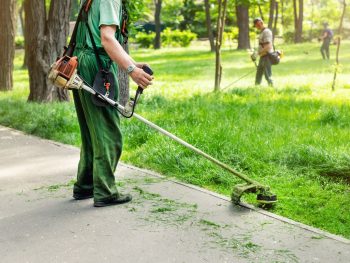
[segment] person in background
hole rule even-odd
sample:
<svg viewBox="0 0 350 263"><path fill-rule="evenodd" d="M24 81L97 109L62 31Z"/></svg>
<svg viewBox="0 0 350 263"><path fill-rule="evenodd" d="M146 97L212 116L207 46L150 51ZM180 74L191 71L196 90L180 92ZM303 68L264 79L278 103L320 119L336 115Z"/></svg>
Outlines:
<svg viewBox="0 0 350 263"><path fill-rule="evenodd" d="M263 20L260 18L256 18L253 22L255 28L259 30L260 31L259 40L258 54L260 58L257 67L255 82L255 85L259 85L261 84L263 73L267 81L269 86L273 86L272 75L271 62L268 54L273 51L273 36L272 32L269 28L265 27Z"/></svg>
<svg viewBox="0 0 350 263"><path fill-rule="evenodd" d="M328 25L329 24L325 22L323 25L324 25L324 28L322 36L321 35L320 40L322 40L322 44L320 49L322 56L322 57L325 61L326 59L328 60L330 59L329 48L331 41L333 37L333 33L331 29L329 29Z"/></svg>

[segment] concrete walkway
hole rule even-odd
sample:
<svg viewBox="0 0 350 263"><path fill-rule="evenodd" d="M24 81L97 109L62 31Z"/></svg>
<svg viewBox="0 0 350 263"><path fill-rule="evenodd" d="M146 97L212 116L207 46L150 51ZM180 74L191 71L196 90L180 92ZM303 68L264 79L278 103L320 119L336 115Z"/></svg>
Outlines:
<svg viewBox="0 0 350 263"><path fill-rule="evenodd" d="M125 263L148 262L152 263L179 262L342 262L350 262L350 241L260 210L253 210L246 207L232 205L229 199L201 189L171 181L148 171L121 164L118 168L118 183L122 192L132 192L134 200L128 204L104 208L93 208L92 200L76 201L72 200L72 181L75 176L79 153L77 148L72 147L34 137L0 126L0 262L120 262Z"/></svg>

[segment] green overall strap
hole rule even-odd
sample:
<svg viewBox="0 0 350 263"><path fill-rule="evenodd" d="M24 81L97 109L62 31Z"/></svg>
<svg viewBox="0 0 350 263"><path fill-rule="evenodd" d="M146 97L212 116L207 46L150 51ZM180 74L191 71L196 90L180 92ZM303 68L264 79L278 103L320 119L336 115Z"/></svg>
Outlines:
<svg viewBox="0 0 350 263"><path fill-rule="evenodd" d="M85 0L85 1L80 10L77 18L73 32L69 43L68 47L65 47L65 50L64 55L71 57L72 57L76 46L76 43L77 33L79 25L83 18L84 13L88 13L89 10L91 6L93 0Z"/></svg>
<svg viewBox="0 0 350 263"><path fill-rule="evenodd" d="M89 36L92 43L94 52L98 66L100 71L103 70L107 72L108 72L112 63L112 62L111 58L106 69L104 69L102 65L102 61L99 55L98 49L96 45L96 43L93 36L91 29L88 23L88 20L87 17L85 23L88 30Z"/></svg>
<svg viewBox="0 0 350 263"><path fill-rule="evenodd" d="M122 23L121 30L120 30L122 35L124 39L124 44L127 44L128 40L129 33L127 28L129 16L128 17L128 12L126 6L126 2L125 4L123 0L122 2Z"/></svg>

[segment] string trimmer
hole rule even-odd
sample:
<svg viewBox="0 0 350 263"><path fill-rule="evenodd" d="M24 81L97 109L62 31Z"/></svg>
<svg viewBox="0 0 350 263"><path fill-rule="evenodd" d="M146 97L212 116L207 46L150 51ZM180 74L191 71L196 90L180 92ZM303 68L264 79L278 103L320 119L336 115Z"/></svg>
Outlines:
<svg viewBox="0 0 350 263"><path fill-rule="evenodd" d="M77 73L78 62L76 57L72 57L64 56L52 65L49 75L49 79L55 86L59 88L84 90L94 95L101 100L108 103L111 106L119 111L124 116L129 117L133 116L150 127L172 139L196 153L204 157L213 163L226 170L247 183L243 184L239 184L234 187L231 197L233 203L238 204L240 203L240 199L243 194L248 192L257 193L257 201L264 206L268 207L277 202L277 196L271 193L269 187L263 185L251 179L220 161L190 144L137 114L134 112L135 106L142 91L142 87L138 87L135 98L129 102L128 106L124 107L117 102L96 91L96 90L85 82ZM144 65L143 70L152 75L153 71L148 67Z"/></svg>
<svg viewBox="0 0 350 263"><path fill-rule="evenodd" d="M230 87L234 84L235 84L246 77L254 72L256 72L256 68L246 73L240 77L229 84L225 87L221 89L222 91L225 90ZM251 50L250 57L255 66L255 68L259 67L258 66L257 61L256 63L257 57L257 55L254 50Z"/></svg>

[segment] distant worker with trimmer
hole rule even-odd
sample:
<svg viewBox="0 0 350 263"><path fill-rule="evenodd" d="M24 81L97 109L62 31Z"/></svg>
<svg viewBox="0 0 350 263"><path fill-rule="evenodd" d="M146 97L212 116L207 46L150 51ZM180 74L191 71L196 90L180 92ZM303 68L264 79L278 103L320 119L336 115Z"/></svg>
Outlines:
<svg viewBox="0 0 350 263"><path fill-rule="evenodd" d="M333 31L328 27L328 23L325 22L323 25L324 27L323 33L321 37L318 39L322 41L321 49L320 49L322 56L324 60L329 60L330 58L329 48L331 41L333 37Z"/></svg>
<svg viewBox="0 0 350 263"><path fill-rule="evenodd" d="M127 14L121 0L87 0L82 2L84 10L77 32L75 50L74 55L78 57L79 64L78 73L85 81L107 97L114 100L118 101L118 88L117 73L118 69L126 70L129 75L138 86L144 88L150 85L153 77L141 69L144 64L135 62L124 50L121 45L127 36L126 24ZM81 133L81 150L76 182L73 191L73 197L78 200L94 197L94 206L101 207L129 202L132 198L130 194L122 194L117 191L114 174L122 151L122 135L120 129L120 119L117 111L104 103L95 101L99 99L81 90L73 90L74 101Z"/></svg>
<svg viewBox="0 0 350 263"><path fill-rule="evenodd" d="M259 85L261 84L263 73L267 81L269 86L273 86L272 76L272 72L271 63L269 56L269 53L273 52L273 36L272 32L269 28L265 27L263 20L260 18L256 18L253 22L254 27L260 30L259 41L258 54L260 58L257 67L255 82L255 85Z"/></svg>

